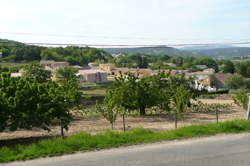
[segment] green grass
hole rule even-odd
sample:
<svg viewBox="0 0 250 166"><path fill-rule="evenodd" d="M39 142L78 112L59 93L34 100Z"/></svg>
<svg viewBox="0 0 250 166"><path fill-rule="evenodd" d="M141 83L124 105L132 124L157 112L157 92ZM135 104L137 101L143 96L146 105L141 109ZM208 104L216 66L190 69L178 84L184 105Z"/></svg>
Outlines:
<svg viewBox="0 0 250 166"><path fill-rule="evenodd" d="M80 151L85 151L108 148L113 147L125 146L135 144L145 143L168 140L181 139L202 136L214 135L220 133L231 133L250 132L250 121L240 120L236 120L234 121L225 122L217 124L195 125L184 127L178 129L165 132L155 132L148 130L140 128L131 130L126 132L118 132L106 131L102 133L95 135L91 135L87 133L83 132L71 136L64 139L60 138L56 138L43 141L25 146L19 145L15 147L0 147L0 163L8 162L18 160L31 159L40 157L61 155L62 154L75 152Z"/></svg>

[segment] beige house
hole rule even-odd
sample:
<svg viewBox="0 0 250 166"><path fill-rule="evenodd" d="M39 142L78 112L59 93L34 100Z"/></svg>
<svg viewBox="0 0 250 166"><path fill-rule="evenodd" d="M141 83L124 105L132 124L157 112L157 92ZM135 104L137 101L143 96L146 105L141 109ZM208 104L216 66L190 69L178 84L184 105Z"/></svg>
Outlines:
<svg viewBox="0 0 250 166"><path fill-rule="evenodd" d="M99 68L104 71L111 74L114 74L114 69L115 71L116 67L114 64L99 64Z"/></svg>
<svg viewBox="0 0 250 166"><path fill-rule="evenodd" d="M88 70L79 70L77 74L80 78L80 81L83 82L98 83L103 83L108 81L107 76L108 78L108 73L101 70L90 69Z"/></svg>
<svg viewBox="0 0 250 166"><path fill-rule="evenodd" d="M40 63L46 70L50 70L50 71L54 72L58 69L62 67L70 66L69 65L69 63L67 62L57 62L53 60L41 60Z"/></svg>

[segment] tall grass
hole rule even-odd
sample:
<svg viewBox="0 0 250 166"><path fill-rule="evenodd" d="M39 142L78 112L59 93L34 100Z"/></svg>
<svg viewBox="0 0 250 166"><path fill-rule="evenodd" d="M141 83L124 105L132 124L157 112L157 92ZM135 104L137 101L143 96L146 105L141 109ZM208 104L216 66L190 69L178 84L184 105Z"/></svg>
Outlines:
<svg viewBox="0 0 250 166"><path fill-rule="evenodd" d="M30 159L47 156L53 156L80 151L94 150L112 147L124 146L128 145L153 142L166 140L181 139L193 137L197 136L201 136L214 135L220 133L235 133L246 132L250 131L250 121L240 120L236 120L234 121L225 122L217 124L195 125L184 127L178 129L165 132L155 132L145 129L140 128L131 130L126 132L120 132L106 131L102 133L95 135L91 135L85 132L82 132L66 138L65 139L59 138L55 138L24 146L20 145L13 147L0 147L0 163L18 160Z"/></svg>

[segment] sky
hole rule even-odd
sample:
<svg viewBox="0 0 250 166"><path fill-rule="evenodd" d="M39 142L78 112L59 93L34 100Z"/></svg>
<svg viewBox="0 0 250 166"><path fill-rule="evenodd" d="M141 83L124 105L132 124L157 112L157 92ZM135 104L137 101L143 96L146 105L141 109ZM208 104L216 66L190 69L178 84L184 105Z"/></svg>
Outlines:
<svg viewBox="0 0 250 166"><path fill-rule="evenodd" d="M0 38L10 39L23 42L70 43L103 44L130 44L161 45L187 43L235 42L241 42L250 41L250 0L0 0Z"/></svg>

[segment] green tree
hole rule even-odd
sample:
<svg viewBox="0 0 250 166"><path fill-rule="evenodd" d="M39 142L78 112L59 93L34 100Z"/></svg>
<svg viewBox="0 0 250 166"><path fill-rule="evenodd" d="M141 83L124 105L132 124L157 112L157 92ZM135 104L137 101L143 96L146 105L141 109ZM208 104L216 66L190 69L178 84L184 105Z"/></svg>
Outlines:
<svg viewBox="0 0 250 166"><path fill-rule="evenodd" d="M233 63L229 60L225 62L223 68L222 69L223 73L234 73L235 72L235 68Z"/></svg>
<svg viewBox="0 0 250 166"><path fill-rule="evenodd" d="M107 93L105 97L104 103L105 104L101 106L101 105L97 103L96 106L96 110L102 114L105 119L109 121L111 125L111 128L113 131L114 127L114 123L116 120L119 113L119 110L122 108L118 105L116 105L115 100L116 102L114 91L107 91Z"/></svg>
<svg viewBox="0 0 250 166"><path fill-rule="evenodd" d="M63 85L67 85L70 82L75 82L76 86L77 86L78 79L76 73L77 75L78 70L72 67L68 66L60 68L56 71L56 80Z"/></svg>
<svg viewBox="0 0 250 166"><path fill-rule="evenodd" d="M33 79L28 78L24 77L16 78L10 77L10 74L2 74L0 77L0 105L1 109L0 112L1 116L0 121L0 131L9 130L14 131L18 129L24 129L41 128L46 130L50 130L50 128L57 120L61 121L63 125L61 125L63 129L67 129L71 118L70 109L74 103L78 102L80 98L79 92L73 87L68 87L66 88L61 86L55 82L50 81L45 83L40 83Z"/></svg>
<svg viewBox="0 0 250 166"><path fill-rule="evenodd" d="M249 81L247 80L242 76L238 74L234 74L226 83L226 87L230 89L245 89L249 87Z"/></svg>
<svg viewBox="0 0 250 166"><path fill-rule="evenodd" d="M23 75L24 77L34 79L40 83L46 82L50 80L51 78L51 72L47 70L43 69L43 68L40 64L36 63L32 63L32 64L27 65L24 67L24 71Z"/></svg>
<svg viewBox="0 0 250 166"><path fill-rule="evenodd" d="M178 121L178 117L186 112L188 108L190 100L192 97L192 91L191 93L190 88L187 88L183 85L182 85L178 87L173 91L175 92L172 97L173 107L174 105L175 121L175 128L177 128Z"/></svg>
<svg viewBox="0 0 250 166"><path fill-rule="evenodd" d="M248 106L248 98L247 91L245 90L241 90L237 92L236 92L234 96L233 97L235 103L241 106L246 110L247 110Z"/></svg>
<svg viewBox="0 0 250 166"><path fill-rule="evenodd" d="M137 58L136 63L138 68L147 68L148 66L147 57L145 56L138 55Z"/></svg>

